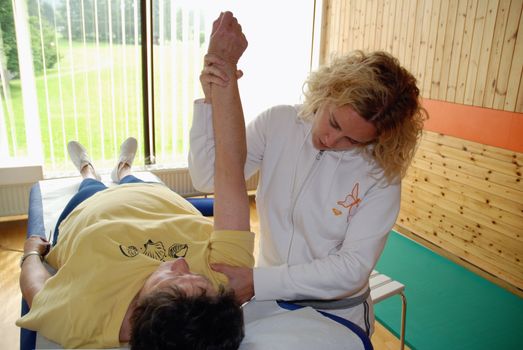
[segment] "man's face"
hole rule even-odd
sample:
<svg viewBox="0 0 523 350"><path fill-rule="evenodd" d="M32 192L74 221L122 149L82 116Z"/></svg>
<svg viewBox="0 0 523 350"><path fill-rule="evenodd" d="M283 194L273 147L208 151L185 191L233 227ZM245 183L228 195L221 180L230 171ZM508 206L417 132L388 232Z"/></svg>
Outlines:
<svg viewBox="0 0 523 350"><path fill-rule="evenodd" d="M373 124L369 122L362 117L349 105L345 105L337 108L331 105L326 105L317 111L312 130L312 142L315 148L319 150L334 150L339 151L348 150L358 146L367 144L375 140L377 136L377 131Z"/></svg>
<svg viewBox="0 0 523 350"><path fill-rule="evenodd" d="M173 287L182 290L187 296L200 295L205 291L207 295L212 295L216 294L212 284L206 277L196 274L190 272L188 264L182 257L178 259L164 262L149 276L141 290L139 296L141 298L149 294L163 289L168 290Z"/></svg>

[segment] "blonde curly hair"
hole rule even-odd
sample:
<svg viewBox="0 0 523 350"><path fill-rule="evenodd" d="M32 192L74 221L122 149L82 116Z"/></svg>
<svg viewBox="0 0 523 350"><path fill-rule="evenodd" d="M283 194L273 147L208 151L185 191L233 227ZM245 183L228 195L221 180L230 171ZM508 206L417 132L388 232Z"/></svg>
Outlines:
<svg viewBox="0 0 523 350"><path fill-rule="evenodd" d="M334 59L330 65L322 67L315 72L311 73L304 85L304 94L305 98L300 117L304 119L314 119L317 111L329 104L339 107L349 105L362 117L376 127L378 135L373 147L365 147L361 149L374 158L384 171L384 175L388 181L393 181L398 178L403 178L415 152L417 143L421 135L424 121L428 118L427 112L421 105L416 80L406 69L402 67L397 59L385 52L375 52L367 54L361 51L355 51L348 55L340 58Z"/></svg>

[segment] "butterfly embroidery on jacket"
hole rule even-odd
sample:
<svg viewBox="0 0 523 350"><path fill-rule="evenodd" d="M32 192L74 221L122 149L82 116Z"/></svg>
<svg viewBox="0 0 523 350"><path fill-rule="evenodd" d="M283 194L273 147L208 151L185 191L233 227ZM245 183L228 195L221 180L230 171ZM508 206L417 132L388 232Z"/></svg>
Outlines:
<svg viewBox="0 0 523 350"><path fill-rule="evenodd" d="M359 191L359 183L356 183L353 188L351 192L347 195L343 201L338 201L337 204L342 207L348 209L347 220L349 222L353 215L353 210L358 207L362 200L358 197ZM335 216L338 216L342 214L342 211L336 208L331 208Z"/></svg>

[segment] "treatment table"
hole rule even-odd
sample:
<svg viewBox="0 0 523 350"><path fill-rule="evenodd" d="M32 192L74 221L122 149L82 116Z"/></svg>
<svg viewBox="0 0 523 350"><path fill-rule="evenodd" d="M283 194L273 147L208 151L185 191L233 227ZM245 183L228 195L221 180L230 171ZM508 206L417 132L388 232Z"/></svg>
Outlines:
<svg viewBox="0 0 523 350"><path fill-rule="evenodd" d="M287 350L298 349L302 350L373 349L370 340L363 330L351 322L330 314L317 311L310 307L300 307L290 303L271 301L257 301L253 300L243 306L245 322L245 336L240 349L247 350L269 349L274 350L283 349ZM82 179L77 177L43 180L33 186L30 194L28 220L28 235L41 235L47 239L51 239L57 219L70 198L76 193ZM63 349L58 345L28 329L21 329L20 350L39 349ZM196 198L189 200L205 215L212 215L212 200ZM137 172L132 174L145 181L156 182L161 182L155 175L149 172ZM109 175L102 175L102 180L108 187L116 185L110 181ZM28 305L22 299L22 315L28 312Z"/></svg>

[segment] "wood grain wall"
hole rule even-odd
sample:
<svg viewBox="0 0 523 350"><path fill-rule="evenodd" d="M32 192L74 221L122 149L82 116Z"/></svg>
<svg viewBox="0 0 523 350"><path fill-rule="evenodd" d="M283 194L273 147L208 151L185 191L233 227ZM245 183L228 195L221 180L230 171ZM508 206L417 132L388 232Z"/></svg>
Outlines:
<svg viewBox="0 0 523 350"><path fill-rule="evenodd" d="M435 113L439 103L449 105L455 104L472 106L459 109L459 118L472 118L478 107L497 109L494 114L490 113L493 123L507 111L513 112L520 127L523 123L523 98L523 81L522 77L523 57L523 0L449 0L445 1L413 0L324 0L320 61L327 64L332 57L357 49L368 51L383 50L392 53L416 76L423 97L430 100ZM401 211L396 225L396 229L439 251L519 295L523 295L523 190L523 154L521 149L505 149L473 141L458 130L448 134L426 130L414 161L403 183ZM509 136L491 128L480 132L497 133L498 139ZM432 118L442 117L428 110Z"/></svg>
<svg viewBox="0 0 523 350"><path fill-rule="evenodd" d="M523 112L523 18L522 14L523 0L324 0L320 62L328 62L332 56L358 49L367 51L384 50L396 56L417 78L422 95L426 98L509 111Z"/></svg>
<svg viewBox="0 0 523 350"><path fill-rule="evenodd" d="M523 290L523 183L522 179L523 163L523 154L428 131L425 131L414 161L403 181L401 210L397 223L399 230L405 229L438 246L483 270L518 288Z"/></svg>

